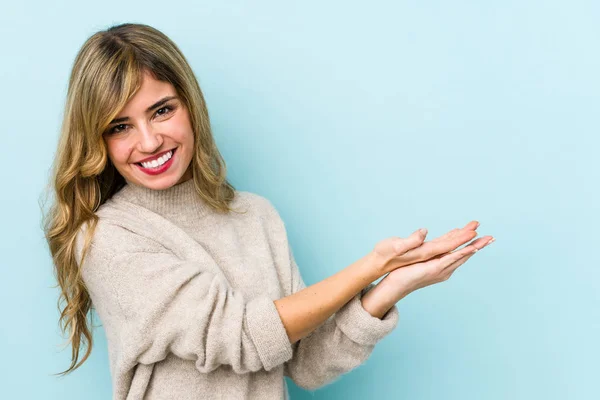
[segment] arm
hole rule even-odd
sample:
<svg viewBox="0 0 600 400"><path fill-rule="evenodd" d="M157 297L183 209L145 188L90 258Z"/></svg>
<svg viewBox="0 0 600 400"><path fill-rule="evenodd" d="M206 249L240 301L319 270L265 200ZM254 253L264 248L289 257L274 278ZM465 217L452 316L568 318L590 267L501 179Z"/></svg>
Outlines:
<svg viewBox="0 0 600 400"><path fill-rule="evenodd" d="M292 357L291 345L273 302L268 296L260 296L247 300L242 293L231 288L224 276L215 272L209 265L215 261L206 253L205 259L194 261L182 260L170 253L162 252L132 251L115 254L92 247L83 265L82 276L105 329L109 343L115 356L113 368L128 372L138 364L150 364L164 360L170 352L183 359L194 361L198 371L208 373L223 365L230 365L235 372L240 374L262 370L270 370Z"/></svg>
<svg viewBox="0 0 600 400"><path fill-rule="evenodd" d="M361 303L364 309L374 317L381 318L393 308L396 303L411 292L402 286L397 286L391 285L389 280L386 279L387 277L382 280L371 290L361 298Z"/></svg>
<svg viewBox="0 0 600 400"><path fill-rule="evenodd" d="M365 310L361 303L361 298L373 288L374 284L369 284L333 315L329 318L313 332L295 343L293 347L294 357L285 363L284 374L289 377L299 386L308 390L315 390L331 383L343 374L347 373L365 362L373 351L375 344L392 331L398 324L398 310L394 305L381 319L374 317ZM292 272L297 283L293 290L300 290L305 287L298 268L292 255L290 254Z"/></svg>
<svg viewBox="0 0 600 400"><path fill-rule="evenodd" d="M287 332L291 342L294 343L309 334L372 282L380 277L374 267L374 261L371 256L367 255L339 272L309 287L303 284L295 288L297 291L291 295L275 301L276 306ZM301 280L296 266L294 264L297 283Z"/></svg>
<svg viewBox="0 0 600 400"><path fill-rule="evenodd" d="M164 248L158 247L152 238L145 237L141 231L135 232L114 222L100 221L96 228L95 239L81 269L82 276L105 329L113 357L111 364L120 371L131 371L138 363L150 364L163 360L170 352L185 360L193 360L199 372L210 372L222 365L230 365L236 373L270 370L292 358L293 350L288 330L294 338L307 334L359 292L364 285L378 276L368 271L369 258L365 258L323 283L315 285L314 290L294 293L277 304L266 295L247 300L241 292L233 290L208 252L200 252L196 260L183 260ZM357 280L353 284L341 289L343 279ZM76 245L76 258L80 261L81 237ZM305 306L304 301L311 303L310 307Z"/></svg>
<svg viewBox="0 0 600 400"><path fill-rule="evenodd" d="M394 329L398 321L398 312L395 303L412 291L420 287L422 280L436 279L448 264L454 269L464 261L463 256L474 250L471 246L447 257L447 252L473 238L476 225L472 222L461 230L456 229L423 245L423 237L416 232L406 239L391 238L378 243L369 259L379 268L381 264L392 264L391 268L383 272L388 275L376 286L370 284L309 335L294 344L294 357L285 363L285 375L290 377L296 384L306 389L314 390L327 384L361 364L369 357L376 343ZM305 287L288 242L285 226L274 207L270 206L270 211L273 240L280 246L287 248L292 281L291 292L306 291Z"/></svg>
<svg viewBox="0 0 600 400"><path fill-rule="evenodd" d="M276 307L292 344L305 337L322 324L344 305L357 296L360 298L369 284L384 275L388 272L385 257L373 251L339 272L307 288L302 279L289 245L285 225L276 209L266 198L266 217L274 247L282 250L286 255L282 269L287 270L291 284L288 288L286 297L275 301ZM406 254L411 250L420 247L424 240L424 236L421 232L417 231L405 239L398 238L393 242L396 247L394 251L400 254Z"/></svg>
<svg viewBox="0 0 600 400"><path fill-rule="evenodd" d="M361 281L350 275L344 275L345 270L307 288L302 278L288 242L285 226L274 207L270 206L268 212L270 218L271 240L275 242L276 247L284 249L286 257L280 261L289 272L291 284L285 291L293 294L281 299L292 304L297 294L318 297L320 290L310 291L314 288L325 290L325 299L320 302L326 305L333 304L332 308L336 308L335 314L329 313L321 322L313 321L311 325L320 325L307 335L299 334L300 340L294 342L294 357L285 363L285 375L290 377L297 385L309 390L314 390L327 384L360 365L369 357L376 343L392 331L398 324L398 310L394 307L381 319L373 317L362 307L361 300L364 294L374 287L371 282L380 276L373 276ZM309 299L308 304L298 304L295 309L299 316L304 311L309 325L311 315L321 315L314 310L320 311L318 300ZM347 268L350 270L361 267L361 262L366 262L368 269L376 269L367 265L378 261L371 254ZM286 309L284 307L281 319L286 320ZM326 284L332 284L331 288L326 288ZM346 302L339 308L341 301ZM297 322L303 321L301 316Z"/></svg>
<svg viewBox="0 0 600 400"><path fill-rule="evenodd" d="M430 284L447 280L453 271L469 259L474 254L473 249L481 249L489 238L485 237L477 240L465 248L455 252L438 256L432 259L393 270L376 285L371 284L336 313L334 317L318 328L314 333L303 339L295 346L293 358L285 363L286 367L285 372L298 385L310 390L314 390L331 382L341 375L361 364L368 358L375 344L391 331L398 323L398 310L395 304L410 293ZM302 281L292 256L290 255L292 268L299 282Z"/></svg>

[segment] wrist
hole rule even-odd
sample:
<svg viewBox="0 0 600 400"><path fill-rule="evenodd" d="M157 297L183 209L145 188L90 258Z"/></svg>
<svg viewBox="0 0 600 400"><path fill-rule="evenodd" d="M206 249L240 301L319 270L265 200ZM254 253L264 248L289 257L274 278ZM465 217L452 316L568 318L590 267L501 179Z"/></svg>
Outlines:
<svg viewBox="0 0 600 400"><path fill-rule="evenodd" d="M376 280L386 275L389 271L389 259L378 253L374 251L372 251L366 256L369 261L369 265L372 272Z"/></svg>
<svg viewBox="0 0 600 400"><path fill-rule="evenodd" d="M388 291L394 293L395 298L395 302L397 302L415 290L414 285L410 285L406 283L406 278L402 279L397 279L395 274L390 273L381 280L380 283Z"/></svg>
<svg viewBox="0 0 600 400"><path fill-rule="evenodd" d="M390 285L385 284L382 280L370 290L361 297L361 301L362 307L374 317L381 319L394 305L397 301L398 296L392 289Z"/></svg>

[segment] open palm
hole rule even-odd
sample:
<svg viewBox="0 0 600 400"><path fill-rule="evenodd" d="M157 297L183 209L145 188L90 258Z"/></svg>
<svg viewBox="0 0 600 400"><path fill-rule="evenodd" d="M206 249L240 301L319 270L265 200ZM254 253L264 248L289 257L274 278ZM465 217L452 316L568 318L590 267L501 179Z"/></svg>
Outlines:
<svg viewBox="0 0 600 400"><path fill-rule="evenodd" d="M461 249L456 249L473 238L473 234L479 225L476 221L472 221L461 229L455 229L440 237L428 242L424 242L421 246L421 251L433 255L440 246L453 246L451 250L430 257L424 261L418 262L394 269L383 280L394 285L408 293L429 285L445 281L449 278L456 269L467 261L479 250L485 247L494 240L491 236L484 236L474 240Z"/></svg>

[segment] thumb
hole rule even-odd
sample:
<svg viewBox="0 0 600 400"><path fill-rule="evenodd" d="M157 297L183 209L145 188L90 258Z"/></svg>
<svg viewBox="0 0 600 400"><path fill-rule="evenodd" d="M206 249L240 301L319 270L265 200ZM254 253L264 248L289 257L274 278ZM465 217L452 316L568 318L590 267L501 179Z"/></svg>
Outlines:
<svg viewBox="0 0 600 400"><path fill-rule="evenodd" d="M409 237L405 238L397 238L394 244L394 248L397 255L401 255L409 251L422 245L427 235L428 231L426 228L421 228L412 233Z"/></svg>

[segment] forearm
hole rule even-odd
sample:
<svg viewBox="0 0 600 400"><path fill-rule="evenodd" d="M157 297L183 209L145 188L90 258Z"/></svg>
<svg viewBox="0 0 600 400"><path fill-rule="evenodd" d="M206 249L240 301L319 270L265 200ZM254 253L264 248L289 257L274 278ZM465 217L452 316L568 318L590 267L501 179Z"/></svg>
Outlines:
<svg viewBox="0 0 600 400"><path fill-rule="evenodd" d="M373 316L381 319L397 302L410 293L410 291L397 285L392 285L384 278L372 289L362 296L361 301L363 308Z"/></svg>
<svg viewBox="0 0 600 400"><path fill-rule="evenodd" d="M313 285L307 287L291 295L274 301L279 314L292 344L309 334L320 325L369 284L380 277L375 259L370 252L369 254L335 274Z"/></svg>

